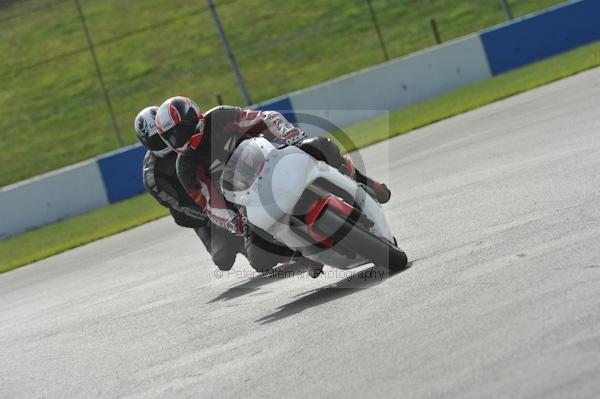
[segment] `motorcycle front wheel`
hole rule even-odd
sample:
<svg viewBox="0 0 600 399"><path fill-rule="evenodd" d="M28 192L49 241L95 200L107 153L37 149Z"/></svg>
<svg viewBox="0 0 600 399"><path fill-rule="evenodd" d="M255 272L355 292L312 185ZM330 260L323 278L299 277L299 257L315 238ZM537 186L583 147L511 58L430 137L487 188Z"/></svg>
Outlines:
<svg viewBox="0 0 600 399"><path fill-rule="evenodd" d="M322 213L314 224L313 228L323 235L329 237L338 245L342 246L344 250L353 252L378 266L384 267L394 272L403 270L407 268L408 262L407 256L404 251L389 241L375 234L360 223L353 223L347 218L338 214L329 207Z"/></svg>

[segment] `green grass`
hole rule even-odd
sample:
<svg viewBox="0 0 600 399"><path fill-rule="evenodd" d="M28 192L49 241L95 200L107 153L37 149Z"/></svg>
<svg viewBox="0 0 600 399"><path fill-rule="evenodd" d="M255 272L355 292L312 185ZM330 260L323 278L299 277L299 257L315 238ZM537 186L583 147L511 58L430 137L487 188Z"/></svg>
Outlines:
<svg viewBox="0 0 600 399"><path fill-rule="evenodd" d="M50 256L104 237L109 236L169 214L167 210L159 205L150 195L144 194L95 211L24 233L0 242L0 273L8 271L15 268Z"/></svg>
<svg viewBox="0 0 600 399"><path fill-rule="evenodd" d="M347 149L359 148L460 113L579 72L600 65L600 41L560 55L481 82L470 85L407 108L392 112L389 116L359 123L344 129L345 135L350 140L342 140ZM41 228L0 242L0 273L14 268L114 233L128 229L167 214L166 210L155 203L149 195L142 195L120 203L112 205L94 212Z"/></svg>
<svg viewBox="0 0 600 399"><path fill-rule="evenodd" d="M3 56L0 65L0 148L0 186L91 157L118 147L73 0L25 0L2 2L0 8L0 52ZM110 0L85 0L82 4L125 144L133 144L132 119L141 108L176 94L192 96L205 110L215 105L214 93L220 92L227 103L242 104L243 100L216 31L205 1L172 0L168 2L157 0L132 1ZM381 62L382 55L365 0L216 0L217 7L253 100L260 101ZM398 57L435 44L429 25L429 17L435 17L444 41L505 21L499 0L375 0L374 5L388 50L392 57ZM511 5L516 16L558 4L561 0L511 0Z"/></svg>

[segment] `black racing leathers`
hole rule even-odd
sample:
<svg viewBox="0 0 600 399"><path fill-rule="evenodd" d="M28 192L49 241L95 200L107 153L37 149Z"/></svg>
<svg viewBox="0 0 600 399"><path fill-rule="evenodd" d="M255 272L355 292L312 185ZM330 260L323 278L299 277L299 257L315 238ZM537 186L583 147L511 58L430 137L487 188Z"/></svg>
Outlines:
<svg viewBox="0 0 600 399"><path fill-rule="evenodd" d="M201 240L211 256L214 263L222 270L228 270L232 267L237 253L244 252L244 244L242 239L219 227L213 225L205 213L187 194L176 175L176 162L177 154L173 153L163 158L159 157L148 151L143 161L143 181L148 192L162 205L168 208L176 223L181 226L193 229Z"/></svg>
<svg viewBox="0 0 600 399"><path fill-rule="evenodd" d="M148 192L162 205L168 208L176 223L183 227L196 228L204 226L209 220L204 212L187 194L177 178L176 169L176 153L169 154L165 158L161 158L148 151L144 157L143 166L143 182Z"/></svg>

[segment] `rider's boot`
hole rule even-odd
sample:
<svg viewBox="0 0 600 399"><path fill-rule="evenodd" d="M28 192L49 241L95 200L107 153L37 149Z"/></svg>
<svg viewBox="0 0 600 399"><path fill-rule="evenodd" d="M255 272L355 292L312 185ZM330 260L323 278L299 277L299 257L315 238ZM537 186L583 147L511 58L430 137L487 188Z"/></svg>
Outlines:
<svg viewBox="0 0 600 399"><path fill-rule="evenodd" d="M380 182L376 181L361 173L354 165L350 157L348 156L344 156L344 162L340 170L343 173L354 179L357 182L363 184L369 188L370 188L375 199L380 203L386 203L390 200L391 192L386 185Z"/></svg>

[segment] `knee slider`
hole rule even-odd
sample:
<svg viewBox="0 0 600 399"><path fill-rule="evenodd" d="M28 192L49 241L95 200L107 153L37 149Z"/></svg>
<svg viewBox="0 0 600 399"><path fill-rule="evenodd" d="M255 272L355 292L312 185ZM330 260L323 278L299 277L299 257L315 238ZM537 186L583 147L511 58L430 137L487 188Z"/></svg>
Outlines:
<svg viewBox="0 0 600 399"><path fill-rule="evenodd" d="M236 254L231 254L226 252L222 252L213 255L212 259L216 266L222 271L227 271L231 269L235 261Z"/></svg>

